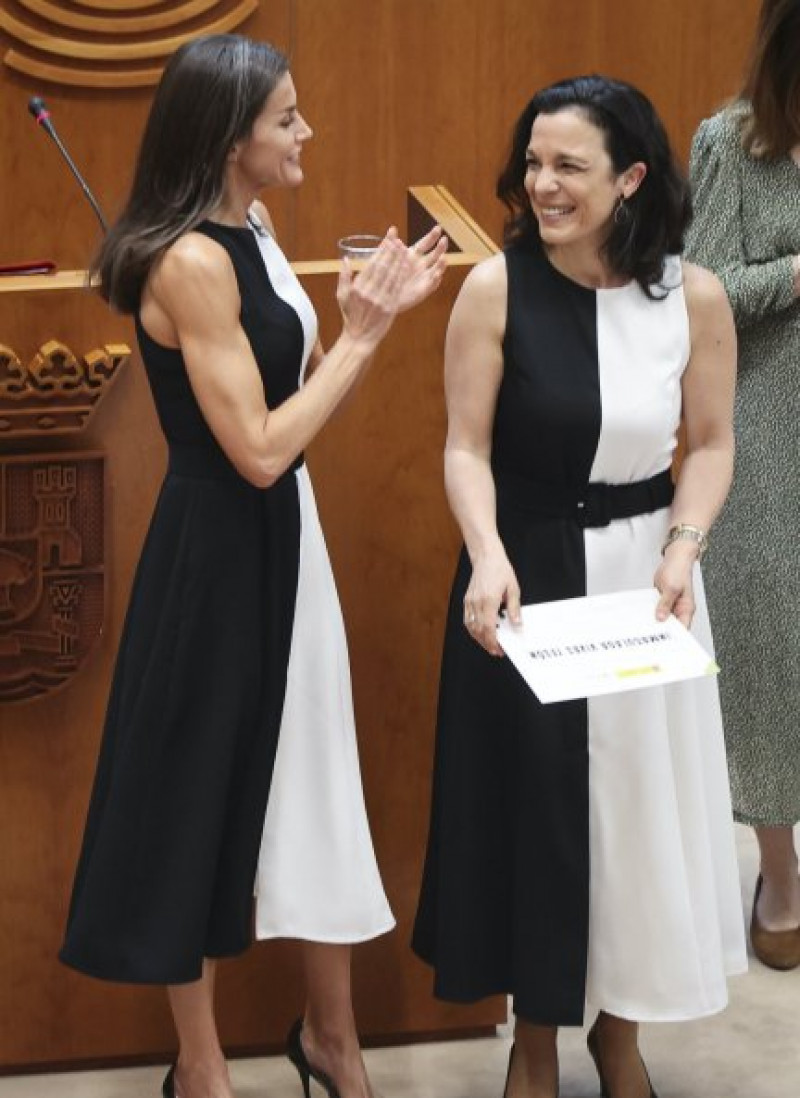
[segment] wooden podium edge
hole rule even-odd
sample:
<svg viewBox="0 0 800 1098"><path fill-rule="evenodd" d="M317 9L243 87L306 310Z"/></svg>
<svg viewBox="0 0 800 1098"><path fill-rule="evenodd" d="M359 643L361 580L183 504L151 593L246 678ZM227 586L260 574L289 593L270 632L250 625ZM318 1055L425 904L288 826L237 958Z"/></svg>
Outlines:
<svg viewBox="0 0 800 1098"><path fill-rule="evenodd" d="M478 262L498 252L499 248L467 212L443 184L409 186L407 203L409 238L416 239L438 223L444 230L450 240L451 248L448 258L452 262L459 253L464 264Z"/></svg>
<svg viewBox="0 0 800 1098"><path fill-rule="evenodd" d="M498 252L499 248L454 197L443 184L410 186L407 193L408 239L416 240L436 224L441 225L450 242L447 260L449 266L471 266ZM41 293L92 290L87 270L65 270L49 274L0 276L0 293ZM339 259L293 261L291 265L297 276L309 276L335 274L341 269Z"/></svg>

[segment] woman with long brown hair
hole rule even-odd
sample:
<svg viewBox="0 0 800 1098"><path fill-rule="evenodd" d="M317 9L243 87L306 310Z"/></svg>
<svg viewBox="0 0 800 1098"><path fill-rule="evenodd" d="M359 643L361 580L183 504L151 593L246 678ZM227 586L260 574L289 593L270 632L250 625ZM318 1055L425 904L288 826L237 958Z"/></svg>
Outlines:
<svg viewBox="0 0 800 1098"><path fill-rule="evenodd" d="M148 119L130 197L103 245L96 268L104 298L135 318L141 353L169 450L169 465L137 571L121 642L61 959L86 974L115 981L166 985L179 1039L179 1057L163 1083L164 1098L233 1098L212 1007L216 961L243 951L250 943L255 891L255 936L301 939L308 994L305 1017L291 1029L287 1049L307 1093L312 1075L336 1098L368 1098L370 1090L359 1048L350 996L350 944L384 933L394 925L375 862L360 784L345 634L303 451L363 375L397 314L431 294L442 276L446 243L437 229L410 249L391 231L357 278L344 266L337 291L343 330L326 354L318 341L315 310L279 248L267 210L256 198L264 189L297 187L303 182L302 151L312 132L300 112L286 57L271 46L228 34L196 39L177 50L165 70Z"/></svg>
<svg viewBox="0 0 800 1098"><path fill-rule="evenodd" d="M751 934L755 955L772 968L787 969L800 965L800 884L793 829L800 817L800 631L796 622L800 605L800 479L798 475L800 404L800 0L764 0L747 76L737 99L699 127L690 160L696 214L687 241L688 257L714 271L723 282L735 315L739 346L735 420L737 459L731 495L718 522L705 573L715 635L723 671L720 680L734 807L737 819L754 827L760 850L760 870L752 909Z"/></svg>

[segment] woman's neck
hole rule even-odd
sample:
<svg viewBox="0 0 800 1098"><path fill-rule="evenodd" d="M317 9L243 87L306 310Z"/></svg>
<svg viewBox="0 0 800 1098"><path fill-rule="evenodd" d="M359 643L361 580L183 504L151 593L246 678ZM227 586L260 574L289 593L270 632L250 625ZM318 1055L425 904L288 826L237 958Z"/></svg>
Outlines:
<svg viewBox="0 0 800 1098"><path fill-rule="evenodd" d="M550 263L561 273L571 280L591 289L618 288L624 285L630 280L612 271L597 250L593 248L562 246L544 246L544 251Z"/></svg>
<svg viewBox="0 0 800 1098"><path fill-rule="evenodd" d="M251 191L228 186L219 204L209 215L210 219L220 224L235 227L243 227L247 225L247 214L256 196Z"/></svg>

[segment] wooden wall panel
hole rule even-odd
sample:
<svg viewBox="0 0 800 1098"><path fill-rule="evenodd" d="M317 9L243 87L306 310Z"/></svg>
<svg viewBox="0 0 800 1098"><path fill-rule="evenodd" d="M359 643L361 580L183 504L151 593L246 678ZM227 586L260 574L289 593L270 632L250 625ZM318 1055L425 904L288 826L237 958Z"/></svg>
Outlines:
<svg viewBox="0 0 800 1098"><path fill-rule="evenodd" d="M743 0L735 5L719 0L563 0L556 11L544 0L388 0L380 4L354 0L296 0L297 41L293 68L301 105L316 133L304 154L307 179L297 198L296 257L328 255L335 239L345 232L376 231L401 217L405 183L443 182L484 226L499 239L504 212L494 196L495 179L506 155L512 123L533 92L548 81L595 70L636 82L650 95L662 113L680 156L685 158L695 126L737 88L759 0Z"/></svg>
<svg viewBox="0 0 800 1098"><path fill-rule="evenodd" d="M478 0L386 0L382 4L365 5L362 0L297 0L297 45L294 70L301 105L316 133L304 154L308 179L297 199L297 249L301 257L327 253L340 232L379 231L389 222L400 220L404 201L403 183L443 182L486 228L500 228L493 193L494 179L506 148L511 122L534 87L573 69L576 59L590 56L593 46L593 21L570 19L570 15L593 5L571 0L561 5L556 23L545 0L499 0L491 4ZM542 45L542 27L548 27L548 46Z"/></svg>
<svg viewBox="0 0 800 1098"><path fill-rule="evenodd" d="M0 264L29 258L52 257L62 269L86 267L101 237L97 220L50 139L38 127L26 108L30 96L43 95L51 111L53 123L107 216L111 220L128 191L135 153L152 96L152 88L107 90L72 87L32 79L14 71L1 62L7 50L15 45L14 39L0 27L0 149L2 153L3 177L0 189ZM259 4L258 11L240 26L242 32L266 38L287 51L291 46L291 0L268 0ZM24 14L15 0L0 0L0 10L12 15ZM280 202L276 211L284 231L288 230L287 203ZM162 8L184 6L177 0L158 5ZM103 41L124 40L122 35L103 35Z"/></svg>
<svg viewBox="0 0 800 1098"><path fill-rule="evenodd" d="M664 120L671 138L681 158L686 160L692 136L700 119L712 113L738 90L761 0L740 0L735 4L720 0L656 0L645 6L633 0L602 4L602 16L598 24L598 56L603 70L635 83L648 93Z"/></svg>
<svg viewBox="0 0 800 1098"><path fill-rule="evenodd" d="M290 50L302 108L317 133L305 153L306 182L298 195L269 197L282 241L293 258L329 257L340 234L403 223L407 184L444 182L483 226L499 237L503 213L492 193L513 120L536 86L579 71L603 71L638 81L660 108L682 156L697 123L736 88L759 0L563 0L557 9L539 0L266 0L242 29ZM397 934L356 950L356 998L363 1029L371 1035L458 1027L477 1015L432 1003L428 972L408 955L407 942L422 853L441 624L455 539L441 489L441 345L448 310L462 276L453 269L439 297L394 334L358 398L309 454L348 624L367 798L387 887L400 922ZM163 454L140 366L131 361L98 413L89 433L71 445L108 451L110 607L106 636L75 685L52 699L0 711L0 1066L167 1054L173 1040L161 992L108 986L70 973L55 962L94 764L110 671L134 566L161 473ZM124 195L150 91L82 90L38 85L0 66L0 145L4 177L0 189L0 262L51 255L62 267L84 266L97 240L96 222L55 150L26 113L28 97L44 93L57 126L109 215ZM225 1042L237 1049L277 1041L300 1004L296 950L271 943L221 968L220 1023ZM69 296L0 303L0 340L31 350L60 325L68 327L76 344L94 345L97 332L132 339L129 323ZM329 340L338 330L330 278L309 284Z"/></svg>
<svg viewBox="0 0 800 1098"><path fill-rule="evenodd" d="M657 103L683 156L696 123L736 89L759 0L653 0L564 0L556 14L543 0L295 0L269 0L242 27L290 51L301 104L316 133L305 154L307 181L295 200L273 195L279 230L296 259L330 255L337 237L348 231L377 229L402 217L405 184L443 181L487 228L498 234L503 216L493 194L494 181L505 154L511 123L533 90L544 82L583 70L603 71L637 81ZM38 132L25 107L31 94L45 94L60 132L109 216L117 209L128 187L132 162L151 92L84 90L37 84L0 66L0 147L3 151L3 185L0 189L0 261L49 254L63 267L85 266L99 237L95 218L45 134ZM0 51L12 43L0 31Z"/></svg>

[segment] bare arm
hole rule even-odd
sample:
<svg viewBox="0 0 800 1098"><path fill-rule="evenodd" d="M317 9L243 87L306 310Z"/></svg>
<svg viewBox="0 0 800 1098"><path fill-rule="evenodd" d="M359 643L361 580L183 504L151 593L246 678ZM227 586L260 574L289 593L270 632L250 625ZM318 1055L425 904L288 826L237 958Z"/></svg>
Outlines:
<svg viewBox="0 0 800 1098"><path fill-rule="evenodd" d="M713 274L690 264L684 264L685 292L691 332L691 356L682 381L684 419L686 431L686 451L681 467L670 517L672 525L687 523L708 532L727 497L733 473L734 436L732 424L736 361L736 340L733 316L723 286ZM671 611L688 626L694 612L691 573L699 549L695 542L677 539L667 549L654 581L661 593L657 614L662 620Z"/></svg>
<svg viewBox="0 0 800 1098"><path fill-rule="evenodd" d="M519 586L497 531L495 487L490 465L492 432L497 396L503 373L502 342L504 332L507 289L505 258L500 254L480 264L468 275L453 309L447 333L445 353L445 387L448 415L448 431L445 454L445 481L451 508L462 532L473 570L465 598L465 623L475 640L493 655L503 655L495 636L498 609L504 604L512 620L519 621Z"/></svg>
<svg viewBox="0 0 800 1098"><path fill-rule="evenodd" d="M406 249L394 235L386 238L374 260L353 280L348 268L343 269L337 293L344 319L342 333L306 385L276 409L270 409L250 344L239 322L240 300L234 269L224 248L200 234L188 234L169 249L149 280L146 302L168 322L184 355L190 382L204 417L227 456L245 478L260 488L271 485L312 440L362 373L394 319L409 265Z"/></svg>

